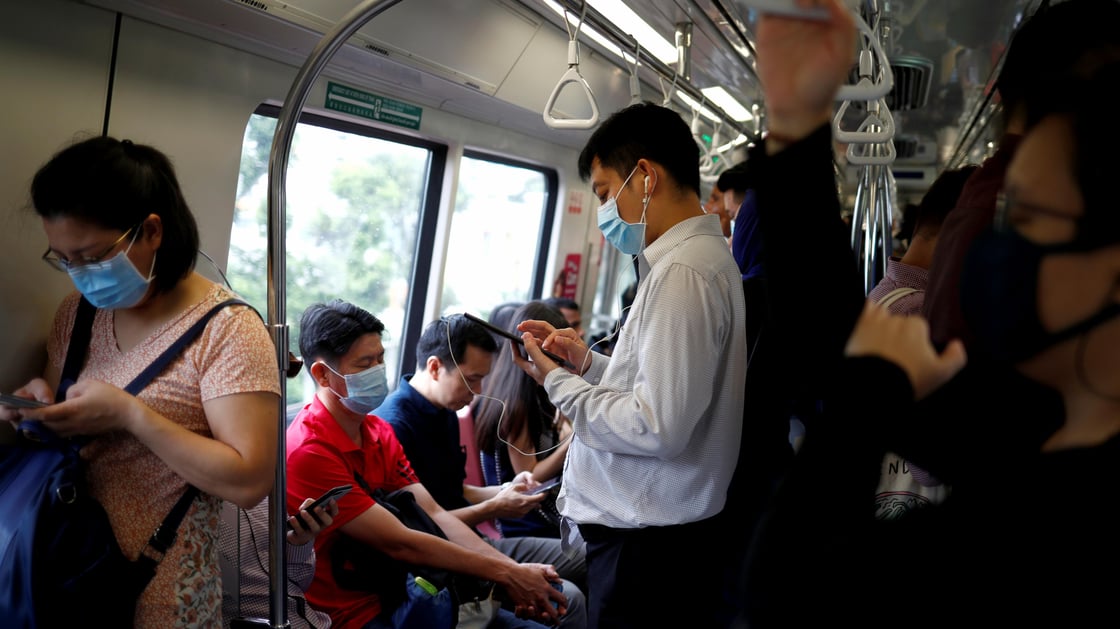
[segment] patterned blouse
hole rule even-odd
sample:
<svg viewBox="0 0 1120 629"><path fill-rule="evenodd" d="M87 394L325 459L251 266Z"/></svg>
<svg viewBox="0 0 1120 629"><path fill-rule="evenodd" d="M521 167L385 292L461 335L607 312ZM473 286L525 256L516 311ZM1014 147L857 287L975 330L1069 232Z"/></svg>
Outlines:
<svg viewBox="0 0 1120 629"><path fill-rule="evenodd" d="M212 437L202 402L223 396L249 392L279 393L280 384L274 348L266 329L258 315L248 308L233 305L218 312L199 337L137 396L153 410L193 432ZM127 558L135 559L154 531L186 489L187 483L141 442L123 430L98 435L81 453L89 463L88 474L92 493L106 509L118 541ZM135 620L135 627L209 627L221 624L221 583L218 553L220 499L202 492L180 525L176 542L160 563L155 576L139 600ZM216 284L202 301L184 311L127 352L119 351L113 327L114 311L98 310L93 321L89 354L77 380L95 379L123 388L214 305L237 295ZM57 313L48 341L48 355L51 366L61 372L80 295L75 292L64 299Z"/></svg>

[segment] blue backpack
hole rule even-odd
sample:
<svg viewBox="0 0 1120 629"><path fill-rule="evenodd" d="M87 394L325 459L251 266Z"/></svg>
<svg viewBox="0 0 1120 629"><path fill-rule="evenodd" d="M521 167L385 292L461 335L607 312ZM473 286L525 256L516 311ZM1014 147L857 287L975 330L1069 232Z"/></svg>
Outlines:
<svg viewBox="0 0 1120 629"><path fill-rule="evenodd" d="M125 557L119 546L105 510L89 492L79 451L90 439L61 439L37 422L23 421L16 442L0 445L0 546L0 616L5 627L50 627L95 625L132 627L137 599L150 582L164 553L174 544L179 524L200 491L191 485L156 530L135 562ZM60 403L77 377L87 354L95 308L83 298L79 305L56 398ZM215 306L124 389L135 396L200 334L209 320L222 307L246 302L231 299Z"/></svg>

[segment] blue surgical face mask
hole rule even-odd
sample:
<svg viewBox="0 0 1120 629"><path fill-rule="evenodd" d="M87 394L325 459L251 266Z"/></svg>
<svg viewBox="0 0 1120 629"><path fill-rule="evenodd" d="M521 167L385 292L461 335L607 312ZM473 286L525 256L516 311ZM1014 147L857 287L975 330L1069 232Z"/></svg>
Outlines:
<svg viewBox="0 0 1120 629"><path fill-rule="evenodd" d="M636 166L627 177L615 195L600 206L598 213L598 225L606 239L621 252L628 255L635 255L641 252L645 245L646 226L645 219L649 199L647 195L643 200L643 208L641 220L637 223L628 223L621 218L618 212L617 197L626 186L630 179L636 171Z"/></svg>
<svg viewBox="0 0 1120 629"><path fill-rule="evenodd" d="M148 292L153 275L155 260L153 255L152 268L147 279L140 274L127 255L141 230L137 230L127 249L110 259L92 263L69 267L67 271L76 287L91 304L100 309L120 309L129 308L139 303Z"/></svg>
<svg viewBox="0 0 1120 629"><path fill-rule="evenodd" d="M340 374L329 366L323 363L329 370L344 379L347 389L348 396L343 396L331 389L347 409L356 414L367 415L380 405L387 396L388 392L386 369L384 364L379 364L357 373L344 375Z"/></svg>

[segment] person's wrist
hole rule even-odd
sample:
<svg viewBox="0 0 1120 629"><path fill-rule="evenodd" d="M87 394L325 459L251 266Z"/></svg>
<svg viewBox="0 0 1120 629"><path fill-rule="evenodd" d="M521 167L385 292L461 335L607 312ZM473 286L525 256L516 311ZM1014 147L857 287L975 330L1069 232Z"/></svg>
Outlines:
<svg viewBox="0 0 1120 629"><path fill-rule="evenodd" d="M772 155L793 144L806 138L823 125L831 123L832 114L831 109L813 114L803 113L797 113L770 115L767 120L767 131L764 137L767 153Z"/></svg>

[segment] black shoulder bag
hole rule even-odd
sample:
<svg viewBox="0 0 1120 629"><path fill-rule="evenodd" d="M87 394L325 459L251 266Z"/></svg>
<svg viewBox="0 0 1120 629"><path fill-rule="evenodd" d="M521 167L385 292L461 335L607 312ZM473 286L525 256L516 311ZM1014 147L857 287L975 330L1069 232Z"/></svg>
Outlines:
<svg viewBox="0 0 1120 629"><path fill-rule="evenodd" d="M331 549L332 573L338 586L346 589L375 592L380 596L384 609L394 609L406 599L406 578L409 573L427 580L438 589L448 588L455 607L468 602L487 599L495 586L492 582L472 576L452 572L431 566L411 565L394 559L384 553L342 533ZM405 488L388 493L381 489L373 490L355 470L355 481L367 494L409 528L447 539L446 535L417 502L413 494Z"/></svg>
<svg viewBox="0 0 1120 629"><path fill-rule="evenodd" d="M153 534L135 562L125 557L118 544L105 510L88 491L85 466L78 453L90 439L61 439L37 422L27 421L20 424L21 440L0 447L0 499L6 506L0 513L0 616L8 627L54 627L96 624L119 627L132 626L137 600L151 580L162 557L174 545L180 523L200 491L190 485ZM95 309L84 297L79 304L55 401L62 402L68 389L76 380L88 352ZM232 298L215 306L123 389L134 396L156 377L202 332L210 318L225 306L247 303Z"/></svg>

